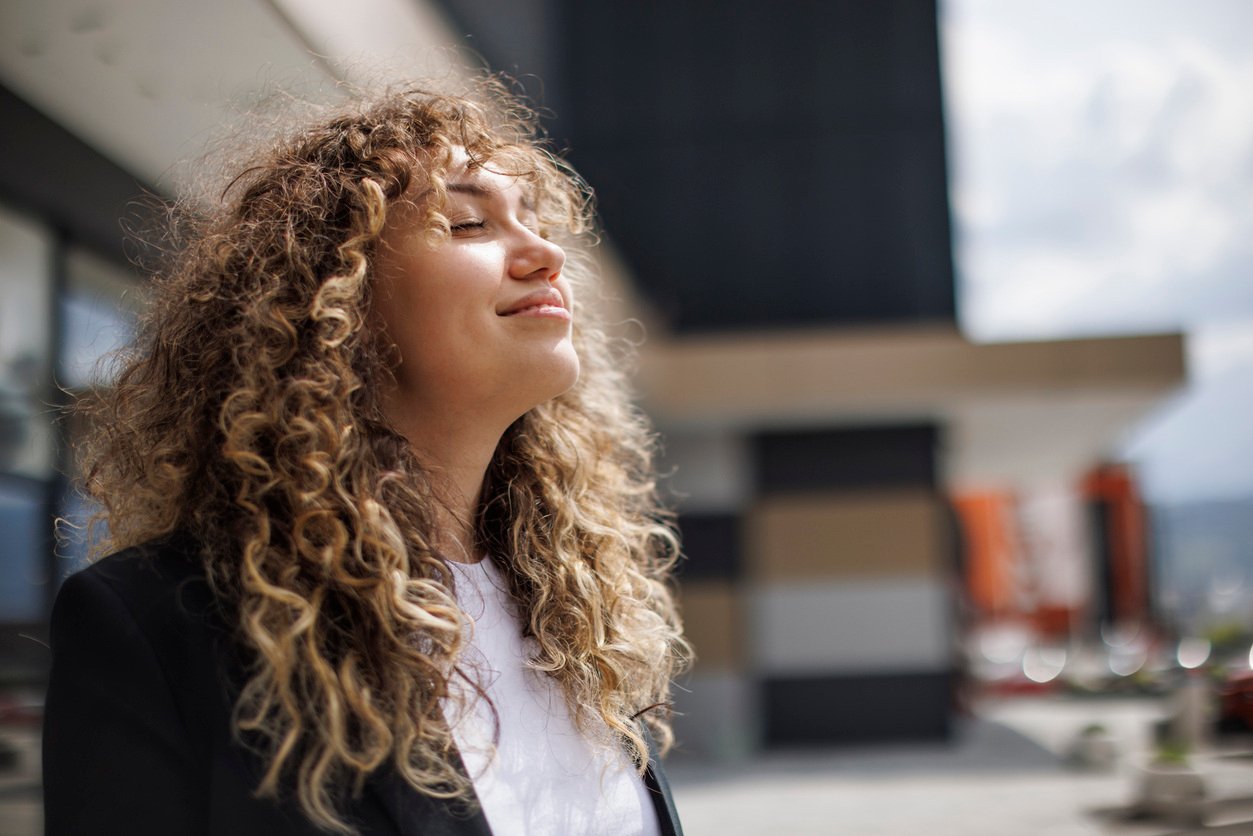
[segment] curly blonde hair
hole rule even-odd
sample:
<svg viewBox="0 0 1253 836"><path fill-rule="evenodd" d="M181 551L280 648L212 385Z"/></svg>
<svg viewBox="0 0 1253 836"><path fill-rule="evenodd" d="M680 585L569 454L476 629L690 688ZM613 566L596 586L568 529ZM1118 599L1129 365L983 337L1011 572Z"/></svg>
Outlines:
<svg viewBox="0 0 1253 836"><path fill-rule="evenodd" d="M487 81L465 97L413 90L389 93L287 137L251 162L207 215L201 210L189 241L153 282L153 304L114 384L88 407L94 429L84 451L84 490L103 506L110 551L181 531L196 537L211 587L235 620L239 639L253 660L233 711L236 734L259 752L267 767L257 792L274 798L292 787L301 810L319 826L346 832L345 789L359 793L367 775L389 762L413 788L432 795L467 798L469 782L454 765L452 735L440 710L455 672L464 624L434 529L436 495L423 463L385 418L380 393L392 379L393 354L370 321L372 257L389 211L415 185L434 192L425 220L433 236L448 235L448 222L439 211L454 149L463 148L472 162L524 178L536 197L543 228L571 252L586 248L593 233L589 189L538 137L535 118L497 82ZM673 738L661 705L687 652L668 582L678 545L653 484L651 431L629 401L617 349L582 308L573 335L584 371L574 389L527 412L504 432L487 471L476 521L478 542L503 571L536 650L532 666L557 681L579 725L605 724L642 769L646 759L640 716L665 749ZM568 258L565 272L573 284L587 284L588 258Z"/></svg>

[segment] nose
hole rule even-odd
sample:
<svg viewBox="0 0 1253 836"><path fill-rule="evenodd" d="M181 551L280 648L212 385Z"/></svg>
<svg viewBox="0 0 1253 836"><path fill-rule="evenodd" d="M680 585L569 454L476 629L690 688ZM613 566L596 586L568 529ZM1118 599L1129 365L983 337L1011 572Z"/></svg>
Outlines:
<svg viewBox="0 0 1253 836"><path fill-rule="evenodd" d="M510 266L510 276L519 280L533 279L539 277L546 281L553 281L558 278L565 262L565 252L560 246L526 227L520 227Z"/></svg>

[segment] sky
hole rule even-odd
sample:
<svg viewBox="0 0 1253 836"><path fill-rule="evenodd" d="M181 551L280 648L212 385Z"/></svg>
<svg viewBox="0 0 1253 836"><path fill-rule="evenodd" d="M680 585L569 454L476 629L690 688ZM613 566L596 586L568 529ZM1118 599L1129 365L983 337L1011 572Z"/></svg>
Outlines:
<svg viewBox="0 0 1253 836"><path fill-rule="evenodd" d="M991 341L1182 331L1188 335L1189 384L1122 438L1116 454L1136 462L1147 498L1167 503L1253 496L1253 46L1253 1L1228 0L941 0L941 23L960 320L971 339Z"/></svg>

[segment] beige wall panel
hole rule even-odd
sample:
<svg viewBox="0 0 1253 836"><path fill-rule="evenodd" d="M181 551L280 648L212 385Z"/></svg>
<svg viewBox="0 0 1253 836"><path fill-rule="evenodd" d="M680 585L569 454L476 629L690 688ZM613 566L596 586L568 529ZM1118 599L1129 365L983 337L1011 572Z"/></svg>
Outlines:
<svg viewBox="0 0 1253 836"><path fill-rule="evenodd" d="M974 345L952 328L912 327L891 329L843 329L796 331L758 335L736 334L668 341L649 341L642 358L641 383L648 407L663 420L749 420L755 424L774 416L831 416L900 409L918 414L936 406L986 396L1017 397L1033 394L1055 397L1061 393L1146 389L1162 393L1185 380L1183 338L1179 334Z"/></svg>
<svg viewBox="0 0 1253 836"><path fill-rule="evenodd" d="M695 671L701 672L742 670L745 656L744 639L744 619L740 593L731 583L724 581L696 581L682 584L679 599L686 635L696 654Z"/></svg>
<svg viewBox="0 0 1253 836"><path fill-rule="evenodd" d="M749 577L756 582L889 577L935 576L947 567L945 551L949 546L941 498L924 491L883 493L847 493L770 498L756 504L748 514L748 541L746 551Z"/></svg>

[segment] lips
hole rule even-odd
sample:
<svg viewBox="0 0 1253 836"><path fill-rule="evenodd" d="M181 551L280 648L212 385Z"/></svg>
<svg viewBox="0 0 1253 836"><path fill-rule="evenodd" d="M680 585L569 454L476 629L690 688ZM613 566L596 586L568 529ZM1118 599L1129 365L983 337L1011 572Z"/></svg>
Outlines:
<svg viewBox="0 0 1253 836"><path fill-rule="evenodd" d="M528 312L537 313L547 310L557 309L564 313L566 309L564 299L557 289L550 287L528 294L511 304L503 310L498 312L500 316L510 316Z"/></svg>

